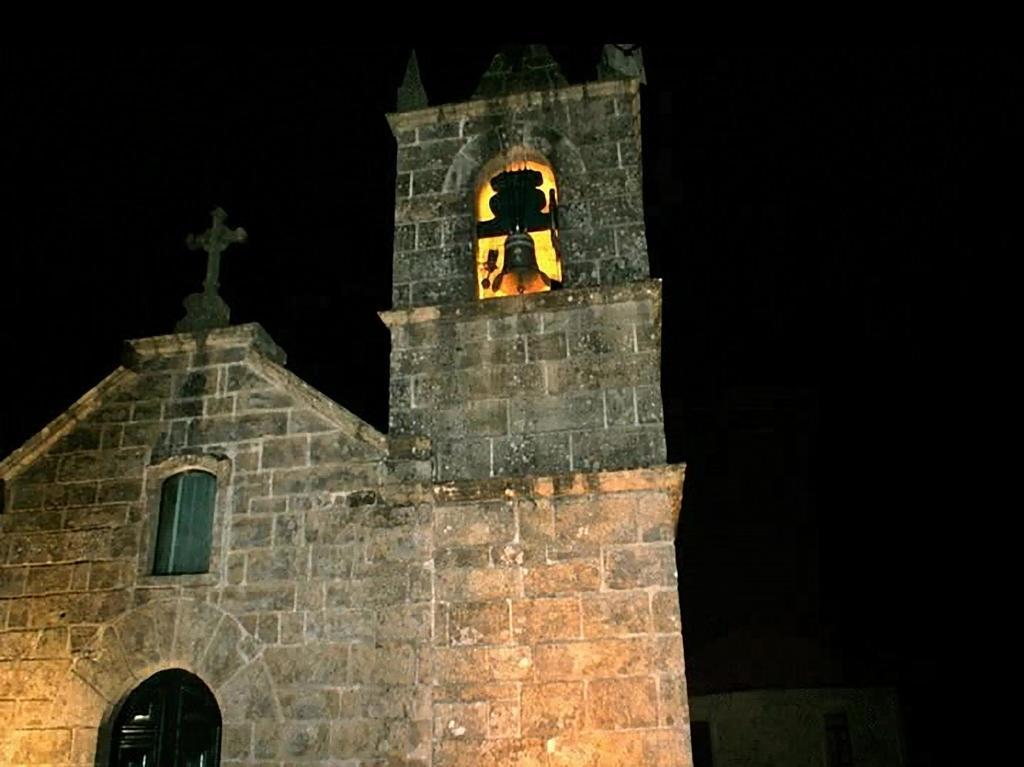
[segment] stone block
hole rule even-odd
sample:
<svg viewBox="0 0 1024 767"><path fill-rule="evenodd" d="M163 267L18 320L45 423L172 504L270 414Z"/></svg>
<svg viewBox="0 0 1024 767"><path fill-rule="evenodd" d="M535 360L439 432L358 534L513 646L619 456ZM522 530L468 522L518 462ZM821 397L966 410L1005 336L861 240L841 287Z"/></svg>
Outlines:
<svg viewBox="0 0 1024 767"><path fill-rule="evenodd" d="M637 512L638 530L641 540L645 542L673 541L675 537L675 528L676 510L672 505L679 502L671 494L664 492L647 492L637 494Z"/></svg>
<svg viewBox="0 0 1024 767"><path fill-rule="evenodd" d="M601 143L589 143L580 147L580 153L588 172L592 172L603 169L620 167L618 144L613 141Z"/></svg>
<svg viewBox="0 0 1024 767"><path fill-rule="evenodd" d="M388 608L375 611L376 615L373 621L375 625L375 636L383 640L404 640L413 641L417 640L425 642L430 639L430 630L431 608L429 604L416 604L397 609Z"/></svg>
<svg viewBox="0 0 1024 767"><path fill-rule="evenodd" d="M17 567L4 567L0 568L0 598L18 597L24 594L28 575L28 568L23 566Z"/></svg>
<svg viewBox="0 0 1024 767"><path fill-rule="evenodd" d="M231 549L240 549L270 546L272 539L274 517L270 516L254 516L242 517L233 520L231 526Z"/></svg>
<svg viewBox="0 0 1024 767"><path fill-rule="evenodd" d="M597 767L634 767L638 765L664 767L687 767L689 761L673 757L673 761L661 761L657 753L649 754L645 749L645 734L641 731L590 731L575 733L551 739L547 742L548 767L575 767L579 765L593 765Z"/></svg>
<svg viewBox="0 0 1024 767"><path fill-rule="evenodd" d="M215 690L246 664L246 659L239 650L242 643L243 633L237 622L226 616L219 624L210 641L198 669L202 678Z"/></svg>
<svg viewBox="0 0 1024 767"><path fill-rule="evenodd" d="M592 680L587 683L587 722L589 726L598 729L631 729L656 726L658 722L658 701L655 680L647 676L633 678Z"/></svg>
<svg viewBox="0 0 1024 767"><path fill-rule="evenodd" d="M30 654L39 636L39 631L9 631L0 634L0 660L5 661L17 660ZM14 669L13 665L3 667L13 673ZM7 697L6 694L0 697Z"/></svg>
<svg viewBox="0 0 1024 767"><path fill-rule="evenodd" d="M92 591L121 588L131 585L134 580L134 561L114 561L112 562L95 562L90 565L88 587Z"/></svg>
<svg viewBox="0 0 1024 767"><path fill-rule="evenodd" d="M80 529L111 528L120 527L126 523L128 509L127 505L112 505L88 508L79 508L68 512L65 516L64 527L68 529Z"/></svg>
<svg viewBox="0 0 1024 767"><path fill-rule="evenodd" d="M190 399L168 402L165 406L165 418L169 419L192 418L202 416L204 412L204 403L202 399ZM133 444L146 444L145 442L137 443L133 441Z"/></svg>
<svg viewBox="0 0 1024 767"><path fill-rule="evenodd" d="M632 426L637 424L637 406L634 387L606 388L603 393L604 398L606 425L610 427L623 426Z"/></svg>
<svg viewBox="0 0 1024 767"><path fill-rule="evenodd" d="M374 487L380 484L383 474L383 464L379 462L364 462L362 463L350 463L294 469L280 469L273 472L273 485L274 495L308 494Z"/></svg>
<svg viewBox="0 0 1024 767"><path fill-rule="evenodd" d="M386 572L381 570L376 574L355 578L349 582L328 582L325 603L328 607L381 607L402 604L409 598L409 577L407 573L394 567L388 567Z"/></svg>
<svg viewBox="0 0 1024 767"><path fill-rule="evenodd" d="M472 299L473 293L472 275L466 274L447 279L434 279L420 280L412 283L410 291L410 303L415 306L431 306L439 304L464 302Z"/></svg>
<svg viewBox="0 0 1024 767"><path fill-rule="evenodd" d="M315 465L326 463L342 463L356 461L372 461L382 457L383 451L362 442L340 432L330 432L312 435L310 439L309 453L311 462Z"/></svg>
<svg viewBox="0 0 1024 767"><path fill-rule="evenodd" d="M228 761L245 761L249 759L252 751L253 725L250 721L245 723L229 724L223 724L221 740L221 753L223 758Z"/></svg>
<svg viewBox="0 0 1024 767"><path fill-rule="evenodd" d="M436 438L435 443L438 480L444 480L459 477L485 477L491 475L491 439L486 437L452 439Z"/></svg>
<svg viewBox="0 0 1024 767"><path fill-rule="evenodd" d="M661 590L653 592L651 596L651 607L654 631L662 633L681 633L681 623L679 599L677 589Z"/></svg>
<svg viewBox="0 0 1024 767"><path fill-rule="evenodd" d="M409 643L380 641L373 644L358 642L352 644L349 675L351 683L360 684L387 685L410 685L416 682L417 655L415 647Z"/></svg>
<svg viewBox="0 0 1024 767"><path fill-rule="evenodd" d="M319 760L328 754L330 733L329 724L325 722L287 722L281 726L280 755L286 758L304 761L311 760Z"/></svg>
<svg viewBox="0 0 1024 767"><path fill-rule="evenodd" d="M563 359L568 355L568 342L565 332L551 332L526 337L526 357L529 362Z"/></svg>
<svg viewBox="0 0 1024 767"><path fill-rule="evenodd" d="M277 584L265 584L241 586L226 586L223 590L220 604L226 610L234 614L295 609L296 587L294 583L285 582Z"/></svg>
<svg viewBox="0 0 1024 767"><path fill-rule="evenodd" d="M20 532L30 532L58 530L63 526L63 514L57 509L43 509L27 507L31 510L14 509L20 513L6 514L3 518L3 530L5 534ZM42 505L45 491L41 490L38 496L40 506ZM25 502L36 504L34 494L31 500ZM33 488L38 486L24 486L29 488ZM17 494L15 500L16 504L18 500ZM21 497L25 497L24 491Z"/></svg>
<svg viewBox="0 0 1024 767"><path fill-rule="evenodd" d="M518 701L509 700L503 701L491 701L487 705L487 728L486 737L492 739L505 739L516 738L520 736L520 717L521 709Z"/></svg>
<svg viewBox="0 0 1024 767"><path fill-rule="evenodd" d="M25 592L32 595L65 592L71 588L71 581L74 565L67 564L65 565L53 565L33 567L29 569Z"/></svg>
<svg viewBox="0 0 1024 767"><path fill-rule="evenodd" d="M628 353L636 351L634 333L634 327L631 323L620 322L616 323L606 323L600 326L568 331L568 336L570 356L575 357L590 355L602 355Z"/></svg>
<svg viewBox="0 0 1024 767"><path fill-rule="evenodd" d="M680 728L681 725L689 723L689 713L686 682L683 676L666 675L659 678L659 725L666 727Z"/></svg>
<svg viewBox="0 0 1024 767"><path fill-rule="evenodd" d="M302 543L304 539L301 516L297 514L282 514L274 517L274 525L273 540L275 546L294 546Z"/></svg>
<svg viewBox="0 0 1024 767"><path fill-rule="evenodd" d="M596 553L596 547L603 544L636 542L637 538L636 525L636 501L630 494L602 494L555 499L554 508L554 545L563 551L584 554Z"/></svg>
<svg viewBox="0 0 1024 767"><path fill-rule="evenodd" d="M513 434L534 433L561 431L591 427L604 427L604 407L600 392L593 391L580 394L567 394L560 396L541 395L511 399L510 404L510 426Z"/></svg>
<svg viewBox="0 0 1024 767"><path fill-rule="evenodd" d="M458 601L474 601L509 598L520 596L521 589L518 576L514 569L500 568L458 568L438 571L435 576L435 593L438 600L451 602Z"/></svg>
<svg viewBox="0 0 1024 767"><path fill-rule="evenodd" d="M465 568L486 568L492 564L491 557L491 546L485 544L472 546L449 546L434 549L434 564L436 569Z"/></svg>
<svg viewBox="0 0 1024 767"><path fill-rule="evenodd" d="M597 560L572 560L566 562L534 566L524 571L523 582L524 593L528 597L558 596L599 590L601 583L600 567Z"/></svg>
<svg viewBox="0 0 1024 767"><path fill-rule="evenodd" d="M136 502L140 500L142 495L142 483L141 479L136 480L132 479L127 480L116 479L99 482L97 493L97 503L102 504L113 503Z"/></svg>
<svg viewBox="0 0 1024 767"><path fill-rule="evenodd" d="M665 462L666 451L664 430L656 425L647 427L612 429L587 432L578 432L573 434L573 463L576 470L593 471L657 465Z"/></svg>
<svg viewBox="0 0 1024 767"><path fill-rule="evenodd" d="M114 450L80 452L67 455L61 460L57 479L61 482L71 482L96 479L141 477L144 468L145 448L133 447Z"/></svg>
<svg viewBox="0 0 1024 767"><path fill-rule="evenodd" d="M522 732L525 737L547 738L579 730L584 725L584 692L582 683L572 682L547 682L539 684L524 684L522 690L522 703L521 720Z"/></svg>
<svg viewBox="0 0 1024 767"><path fill-rule="evenodd" d="M625 352L618 354L590 355L547 363L547 392L551 394L592 389L631 386L642 383L647 384L660 379L660 364L659 355L651 350L637 353Z"/></svg>
<svg viewBox="0 0 1024 767"><path fill-rule="evenodd" d="M495 438L493 442L493 476L505 475L516 476L538 473L564 473L570 469L570 456L569 435L565 433L551 433L547 434L515 434L509 437Z"/></svg>
<svg viewBox="0 0 1024 767"><path fill-rule="evenodd" d="M470 504L450 506L437 506L434 510L434 542L436 546L465 546L494 544L515 539L515 515L506 503L496 502L485 504Z"/></svg>
<svg viewBox="0 0 1024 767"><path fill-rule="evenodd" d="M648 424L663 423L664 417L660 386L635 386L637 414L638 422L642 424Z"/></svg>
<svg viewBox="0 0 1024 767"><path fill-rule="evenodd" d="M580 616L580 603L578 597L566 598L515 600L511 602L513 634L514 639L517 643L528 644L557 640L581 639Z"/></svg>
<svg viewBox="0 0 1024 767"><path fill-rule="evenodd" d="M449 640L451 644L459 646L507 644L511 640L509 605L505 599L483 602L463 602L452 604L449 608Z"/></svg>
<svg viewBox="0 0 1024 767"><path fill-rule="evenodd" d="M289 433L316 433L335 430L337 426L311 409L305 408L295 408L289 412Z"/></svg>
<svg viewBox="0 0 1024 767"><path fill-rule="evenodd" d="M296 466L309 466L309 437L304 434L294 436L278 437L263 440L263 448L260 458L260 468L290 468Z"/></svg>
<svg viewBox="0 0 1024 767"><path fill-rule="evenodd" d="M638 637L541 644L534 648L535 679L571 679L647 675L657 668L651 648L651 641L646 638Z"/></svg>
<svg viewBox="0 0 1024 767"><path fill-rule="evenodd" d="M471 740L482 740L487 736L488 718L487 704L482 702L472 702L470 703L441 703L436 705L434 710L433 733L435 742L452 739Z"/></svg>
<svg viewBox="0 0 1024 767"><path fill-rule="evenodd" d="M37 729L16 731L12 740L10 765L44 765L67 764L71 758L72 731L66 728L60 729Z"/></svg>
<svg viewBox="0 0 1024 767"><path fill-rule="evenodd" d="M581 600L583 629L583 635L588 638L598 638L644 634L651 630L651 620L648 596L646 592L603 593L587 595Z"/></svg>
<svg viewBox="0 0 1024 767"><path fill-rule="evenodd" d="M70 432L60 439L51 449L51 454L59 454L85 450L95 450L100 447L101 439L101 428L97 426L91 426L87 424L80 424Z"/></svg>
<svg viewBox="0 0 1024 767"><path fill-rule="evenodd" d="M279 713L274 692L265 663L267 658L278 648L268 648L264 657L264 662L256 662L248 664L222 686L218 692L218 700L221 704L223 718L225 723L234 723L251 722L258 728L258 720L279 718ZM291 650L302 648L287 648Z"/></svg>
<svg viewBox="0 0 1024 767"><path fill-rule="evenodd" d="M681 634L655 636L651 640L652 650L651 652L653 667L662 673L677 676L683 676L685 667L682 639Z"/></svg>
<svg viewBox="0 0 1024 767"><path fill-rule="evenodd" d="M264 648L264 661L271 677L277 686L316 685L341 686L347 682L349 669L349 648L347 644L322 643L312 643L307 645L291 647L281 646Z"/></svg>
<svg viewBox="0 0 1024 767"><path fill-rule="evenodd" d="M316 578L349 578L352 572L354 560L357 555L355 543L337 546L331 545L315 545L311 552L311 577ZM309 535L309 530L307 530L307 538Z"/></svg>
<svg viewBox="0 0 1024 767"><path fill-rule="evenodd" d="M250 552L247 557L246 582L251 583L258 583L264 581L301 580L308 577L309 559L309 550L304 547L291 547L273 546L275 547Z"/></svg>
<svg viewBox="0 0 1024 767"><path fill-rule="evenodd" d="M55 481L60 458L52 454L37 458L33 461L21 471L14 483L34 484L39 483L43 484Z"/></svg>
<svg viewBox="0 0 1024 767"><path fill-rule="evenodd" d="M257 389L267 389L272 388L272 384L248 365L244 364L232 364L227 367L224 391L229 392L247 391Z"/></svg>
<svg viewBox="0 0 1024 767"><path fill-rule="evenodd" d="M292 395L287 392L275 389L253 389L240 391L235 396L235 403L233 412L237 414L247 413L255 411L276 410L288 409L295 405L295 400ZM217 413L207 413L212 416Z"/></svg>
<svg viewBox="0 0 1024 767"><path fill-rule="evenodd" d="M605 551L604 564L604 575L605 585L611 589L623 589L644 588L652 586L675 587L677 580L674 546L670 543L658 543L629 546L612 546Z"/></svg>
<svg viewBox="0 0 1024 767"><path fill-rule="evenodd" d="M193 421L187 436L188 444L193 445L223 444L255 439L287 433L288 416L286 412L271 411L233 416L221 416L204 418Z"/></svg>
<svg viewBox="0 0 1024 767"><path fill-rule="evenodd" d="M361 758L371 758L377 756L378 744L387 737L388 723L380 720L360 719L347 719L331 722L330 753L333 758L345 760L357 760ZM341 764L359 764L358 760Z"/></svg>

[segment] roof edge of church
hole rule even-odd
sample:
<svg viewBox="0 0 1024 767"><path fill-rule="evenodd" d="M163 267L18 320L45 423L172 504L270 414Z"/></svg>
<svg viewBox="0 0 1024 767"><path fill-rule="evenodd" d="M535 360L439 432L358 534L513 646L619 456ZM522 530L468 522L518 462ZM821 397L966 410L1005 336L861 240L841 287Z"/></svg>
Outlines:
<svg viewBox="0 0 1024 767"><path fill-rule="evenodd" d="M134 380L139 375L125 366L120 366L90 389L70 406L3 459L0 463L0 479L5 480L10 479L20 469L33 461L44 453L55 442L69 432L91 413L101 406L109 394L123 385Z"/></svg>
<svg viewBox="0 0 1024 767"><path fill-rule="evenodd" d="M248 361L260 374L265 376L272 383L297 393L304 404L336 425L346 435L359 440L381 451L382 455L388 451L388 437L368 423L306 382L274 360L258 355L253 355Z"/></svg>
<svg viewBox="0 0 1024 767"><path fill-rule="evenodd" d="M135 380L139 375L133 368L145 359L212 348L246 348L245 361L271 382L296 394L302 403L338 427L341 432L368 445L386 455L388 448L387 436L283 367L285 353L258 323L249 323L197 333L183 333L133 339L126 342L126 361L84 394L73 404L7 456L0 463L0 479L11 479L24 467L43 455L53 444L106 402L111 393Z"/></svg>
<svg viewBox="0 0 1024 767"><path fill-rule="evenodd" d="M287 356L285 352L259 323L255 322L207 330L184 332L126 340L128 360L127 367L133 367L135 361L143 358L185 353L210 348L246 347L254 349L266 357L282 364L286 362Z"/></svg>

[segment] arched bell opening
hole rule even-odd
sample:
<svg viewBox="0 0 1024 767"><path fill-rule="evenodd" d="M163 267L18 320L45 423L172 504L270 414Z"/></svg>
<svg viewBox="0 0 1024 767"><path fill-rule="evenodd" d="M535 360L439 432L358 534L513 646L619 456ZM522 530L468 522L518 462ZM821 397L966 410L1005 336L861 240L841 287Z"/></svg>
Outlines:
<svg viewBox="0 0 1024 767"><path fill-rule="evenodd" d="M525 147L518 147L505 152L486 163L479 174L475 197L477 297L483 299L549 291L562 286L562 260L558 234L558 188L553 166L539 153Z"/></svg>
<svg viewBox="0 0 1024 767"><path fill-rule="evenodd" d="M150 676L129 694L115 716L110 732L109 765L113 767L215 767L219 764L222 721L220 709L212 692L199 677L180 669L168 669Z"/></svg>

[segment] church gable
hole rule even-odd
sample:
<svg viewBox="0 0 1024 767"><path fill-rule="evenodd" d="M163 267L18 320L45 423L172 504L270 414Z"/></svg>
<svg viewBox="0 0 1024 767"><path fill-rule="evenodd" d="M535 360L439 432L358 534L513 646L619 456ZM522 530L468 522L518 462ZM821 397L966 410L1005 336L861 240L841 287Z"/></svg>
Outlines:
<svg viewBox="0 0 1024 767"><path fill-rule="evenodd" d="M12 512L61 509L140 501L146 469L167 460L207 455L226 457L232 465L236 513L247 513L250 502L275 485L279 493L290 488L312 491L374 486L380 482L387 449L385 437L284 369L279 363L285 356L257 325L213 331L199 344L193 336L179 335L129 342L126 364L0 465L7 487L7 509Z"/></svg>

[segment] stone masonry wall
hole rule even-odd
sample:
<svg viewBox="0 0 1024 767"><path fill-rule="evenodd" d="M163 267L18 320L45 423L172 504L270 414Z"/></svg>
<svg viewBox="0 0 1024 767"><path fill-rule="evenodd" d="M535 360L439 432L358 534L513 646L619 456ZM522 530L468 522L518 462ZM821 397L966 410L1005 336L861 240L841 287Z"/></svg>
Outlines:
<svg viewBox="0 0 1024 767"><path fill-rule="evenodd" d="M642 280L649 275L642 202L638 83L623 79L432 108L388 116L398 143L393 274L393 308L471 301L475 296L474 225L474 198L480 168L508 147L523 146L540 151L554 166L559 187L565 287L577 287Z"/></svg>
<svg viewBox="0 0 1024 767"><path fill-rule="evenodd" d="M690 764L689 729L673 536L681 494L682 472L679 467L440 485L434 490L435 648L433 668L434 767L645 767L686 767Z"/></svg>
<svg viewBox="0 0 1024 767"><path fill-rule="evenodd" d="M660 381L660 283L643 282L383 313L392 333L390 424L391 435L426 435L433 441L436 476L439 480L588 471L657 465L666 461Z"/></svg>
<svg viewBox="0 0 1024 767"><path fill-rule="evenodd" d="M116 707L140 682L162 668L184 668L209 685L223 714L222 761L227 765L333 764L348 767L528 767L689 767L688 720L673 538L681 499L682 468L670 467L470 480L438 484L419 481L417 460L395 468L382 436L287 373L271 359L282 356L256 326L212 332L207 338L172 336L134 342L131 368L119 370L0 467L7 495L0 536L0 765L103 765ZM149 560L161 480L185 465L206 468L219 478L210 574L153 577ZM414 455L425 443L396 437Z"/></svg>
<svg viewBox="0 0 1024 767"><path fill-rule="evenodd" d="M114 708L139 682L161 668L178 667L195 672L212 688L224 714L223 763L329 762L355 765L430 755L429 687L422 683L431 626L429 506L403 496L394 505L381 495L386 468L384 438L292 377L267 356L281 356L271 342L250 326L216 331L199 346L187 335L144 340L135 344L131 370L120 369L54 426L57 435L27 446L26 462L7 476L7 506L0 523L0 764L93 764L103 753ZM199 575L152 576L150 561L160 482L169 470L189 466L207 468L219 476L211 573Z"/></svg>

